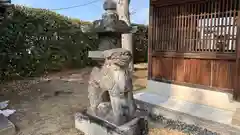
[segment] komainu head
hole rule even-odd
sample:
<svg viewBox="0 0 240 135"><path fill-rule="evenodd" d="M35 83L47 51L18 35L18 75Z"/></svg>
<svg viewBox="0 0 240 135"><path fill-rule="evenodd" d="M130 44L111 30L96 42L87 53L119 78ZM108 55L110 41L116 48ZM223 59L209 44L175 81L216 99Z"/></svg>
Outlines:
<svg viewBox="0 0 240 135"><path fill-rule="evenodd" d="M117 49L112 49L104 51L103 54L106 60L109 64L114 64L121 67L128 67L130 62L131 62L132 58L132 56L131 52L125 49L121 48L115 48Z"/></svg>

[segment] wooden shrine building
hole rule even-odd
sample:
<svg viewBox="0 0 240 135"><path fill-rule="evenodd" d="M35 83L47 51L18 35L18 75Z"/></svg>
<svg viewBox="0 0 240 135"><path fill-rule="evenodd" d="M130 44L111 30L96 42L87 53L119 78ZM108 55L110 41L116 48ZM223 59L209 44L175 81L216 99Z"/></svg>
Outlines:
<svg viewBox="0 0 240 135"><path fill-rule="evenodd" d="M134 96L137 100L154 105L158 106L163 109L158 109L161 115L170 117L170 118L182 121L186 118L186 122L194 123L205 126L201 123L196 121L209 120L226 125L240 125L240 47L240 0L150 0L149 26L148 35L149 44L148 59L148 82L146 90L137 93ZM195 116L202 120L193 120L187 116ZM188 114L188 115L177 116L181 113ZM172 111L180 112L172 115ZM167 107L170 111L164 111ZM218 128L223 125L215 125ZM211 126L215 124L211 123ZM225 129L231 129L227 127Z"/></svg>
<svg viewBox="0 0 240 135"><path fill-rule="evenodd" d="M239 0L151 0L150 5L149 43L149 79L162 82L209 90L216 91L225 92L233 94L235 99L240 98L240 4Z"/></svg>

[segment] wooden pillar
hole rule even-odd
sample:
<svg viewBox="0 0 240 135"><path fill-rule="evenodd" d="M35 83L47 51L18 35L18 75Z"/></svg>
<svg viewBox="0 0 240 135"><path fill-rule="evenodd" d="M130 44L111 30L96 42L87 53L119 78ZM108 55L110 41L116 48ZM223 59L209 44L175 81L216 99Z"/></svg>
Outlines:
<svg viewBox="0 0 240 135"><path fill-rule="evenodd" d="M234 97L235 100L240 100L240 11L238 11L237 26L237 36L235 37L237 37L236 41L237 39L236 46L236 71L235 82Z"/></svg>
<svg viewBox="0 0 240 135"><path fill-rule="evenodd" d="M150 4L149 8L150 6L149 11L150 9L149 14L149 19L148 34L148 80L151 80L152 78L152 58L153 48L152 50L153 44L153 18L155 18L155 16L153 16L153 11L154 13L153 9L154 9L152 4L152 0L150 0Z"/></svg>

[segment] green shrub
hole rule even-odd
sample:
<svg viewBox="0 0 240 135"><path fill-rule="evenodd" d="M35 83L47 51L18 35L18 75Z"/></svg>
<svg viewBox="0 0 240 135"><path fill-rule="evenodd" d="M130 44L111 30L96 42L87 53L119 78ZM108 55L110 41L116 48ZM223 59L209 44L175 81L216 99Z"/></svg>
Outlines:
<svg viewBox="0 0 240 135"><path fill-rule="evenodd" d="M19 6L15 6L10 15L11 17L1 23L0 28L0 69L1 73L0 76L1 80L5 80L14 77L19 76L23 77L28 76L37 76L43 74L44 72L51 71L60 70L64 68L83 67L91 62L87 56L87 51L95 47L94 43L95 39L83 34L80 28L82 24L83 25L88 22L82 22L78 20L62 16L54 12L49 11L44 9L38 9L30 8Z"/></svg>
<svg viewBox="0 0 240 135"><path fill-rule="evenodd" d="M134 59L134 63L143 62L147 62L148 50L148 27L144 25L135 24L133 25L138 26L138 31L134 34L133 35L133 44L134 52L133 50Z"/></svg>

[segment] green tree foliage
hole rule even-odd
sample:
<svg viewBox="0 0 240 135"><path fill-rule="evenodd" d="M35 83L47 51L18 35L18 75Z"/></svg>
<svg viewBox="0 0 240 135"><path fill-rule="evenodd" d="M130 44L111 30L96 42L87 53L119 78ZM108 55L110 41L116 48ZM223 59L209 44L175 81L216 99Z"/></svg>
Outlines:
<svg viewBox="0 0 240 135"><path fill-rule="evenodd" d="M134 57L134 63L143 62L147 62L148 54L148 30L146 25L143 25L135 24L133 25L138 27L137 33L133 34L133 45L134 49L133 53Z"/></svg>

